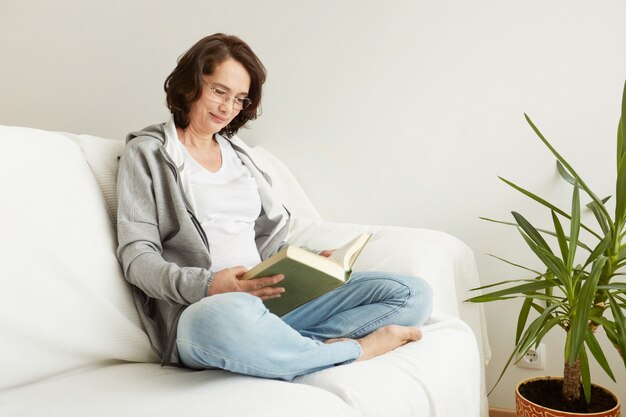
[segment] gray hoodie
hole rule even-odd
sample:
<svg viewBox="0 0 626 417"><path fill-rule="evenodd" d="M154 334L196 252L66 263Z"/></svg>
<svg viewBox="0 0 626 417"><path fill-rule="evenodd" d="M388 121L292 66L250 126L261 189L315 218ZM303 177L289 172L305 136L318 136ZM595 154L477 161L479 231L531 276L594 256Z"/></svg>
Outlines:
<svg viewBox="0 0 626 417"><path fill-rule="evenodd" d="M117 255L123 267L124 275L131 285L136 306L153 348L161 359L163 365L180 365L175 341L178 320L185 307L206 297L212 280L210 248L205 234L196 217L192 195L189 191L183 160L181 144L178 140L173 121L150 126L140 131L131 133L126 137L126 147L120 161L117 184L118 207L117 218L118 247ZM235 136L229 139L235 151L256 180L263 209L255 224L256 245L263 260L282 248L288 231L289 213L273 193L269 176L259 169L250 156L250 149Z"/></svg>

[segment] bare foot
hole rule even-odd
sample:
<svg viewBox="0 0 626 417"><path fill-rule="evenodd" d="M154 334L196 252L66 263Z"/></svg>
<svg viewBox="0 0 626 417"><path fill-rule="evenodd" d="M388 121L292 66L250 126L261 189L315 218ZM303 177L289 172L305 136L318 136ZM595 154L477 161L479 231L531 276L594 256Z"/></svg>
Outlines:
<svg viewBox="0 0 626 417"><path fill-rule="evenodd" d="M361 354L357 361L367 360L385 353L412 341L420 340L423 337L421 331L414 327L410 326L389 325L381 328L362 338L356 341L361 345ZM353 340L348 338L327 339L324 343L332 343L340 341Z"/></svg>

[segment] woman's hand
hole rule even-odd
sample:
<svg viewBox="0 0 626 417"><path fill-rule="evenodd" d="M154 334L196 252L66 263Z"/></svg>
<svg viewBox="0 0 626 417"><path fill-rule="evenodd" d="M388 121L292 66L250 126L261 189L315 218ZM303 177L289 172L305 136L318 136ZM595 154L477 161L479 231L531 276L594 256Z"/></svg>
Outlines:
<svg viewBox="0 0 626 417"><path fill-rule="evenodd" d="M213 280L208 290L208 296L212 295L230 292L245 292L259 297L264 300L278 298L286 290L281 287L272 287L276 284L284 279L284 275L280 274L268 277L264 277L247 280L241 280L240 278L248 270L244 267L240 266L221 270L214 275Z"/></svg>
<svg viewBox="0 0 626 417"><path fill-rule="evenodd" d="M332 249L334 250L324 250L320 252L319 251L319 255L326 257L330 257L334 252L336 250Z"/></svg>

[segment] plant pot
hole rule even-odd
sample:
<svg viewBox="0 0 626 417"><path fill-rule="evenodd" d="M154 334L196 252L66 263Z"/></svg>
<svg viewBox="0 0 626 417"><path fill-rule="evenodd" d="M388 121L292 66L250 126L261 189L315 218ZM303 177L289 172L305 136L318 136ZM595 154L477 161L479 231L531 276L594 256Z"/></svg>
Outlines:
<svg viewBox="0 0 626 417"><path fill-rule="evenodd" d="M592 383L592 404L594 401L594 392L600 393L604 393L615 400L615 406L608 410L587 412L562 411L544 406L531 401L525 398L520 392L520 387L526 384L544 383L559 384L562 386L563 377L550 377L546 376L531 378L521 381L517 386L515 391L516 403L516 417L573 417L577 416L594 417L620 417L620 405L619 398L607 389Z"/></svg>

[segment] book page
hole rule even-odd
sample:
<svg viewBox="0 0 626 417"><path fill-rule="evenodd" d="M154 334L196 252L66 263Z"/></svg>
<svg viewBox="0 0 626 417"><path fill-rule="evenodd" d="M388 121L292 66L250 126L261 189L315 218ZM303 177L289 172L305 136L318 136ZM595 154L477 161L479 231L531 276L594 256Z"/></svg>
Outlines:
<svg viewBox="0 0 626 417"><path fill-rule="evenodd" d="M363 247L371 236L371 233L363 233L339 248L337 248L329 258L338 263L347 271L351 269L352 265Z"/></svg>
<svg viewBox="0 0 626 417"><path fill-rule="evenodd" d="M285 273L280 268L276 269L276 265L280 266L288 259L295 261L300 264L320 271L339 280L345 280L345 272L342 266L338 262L314 253L299 247L290 245L284 248L266 260L256 265L239 278L244 280L267 276L279 273Z"/></svg>

